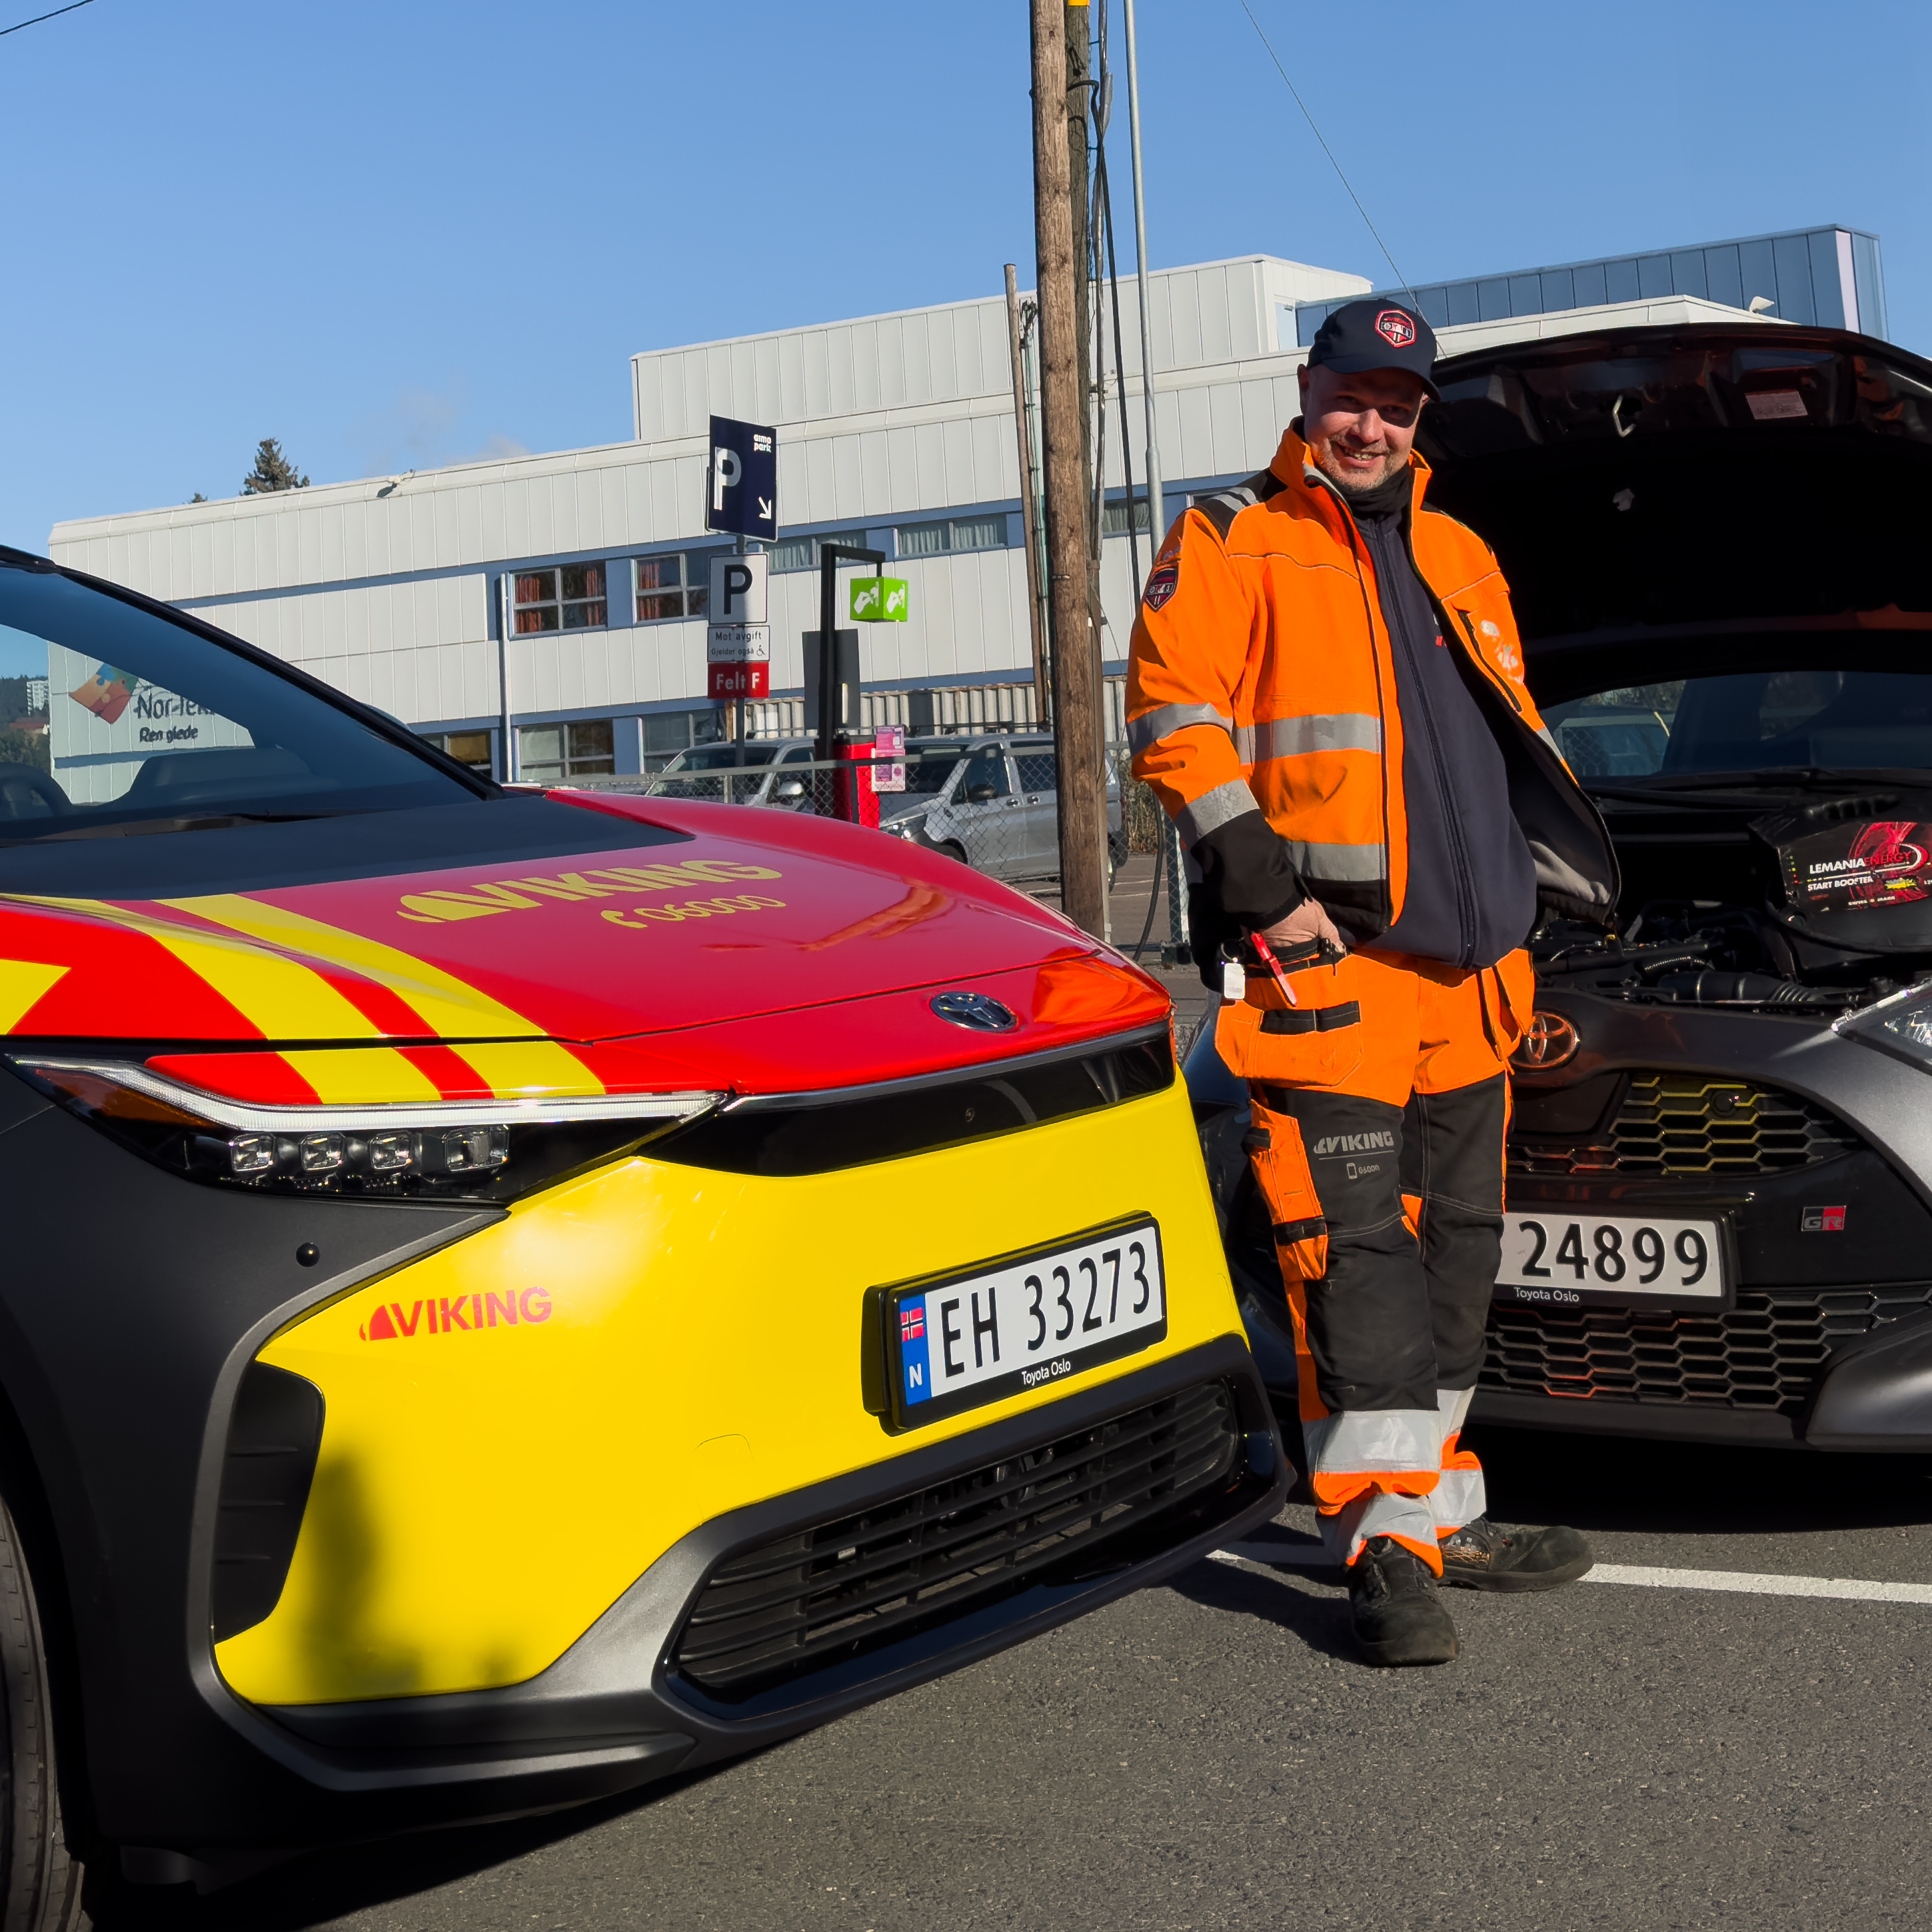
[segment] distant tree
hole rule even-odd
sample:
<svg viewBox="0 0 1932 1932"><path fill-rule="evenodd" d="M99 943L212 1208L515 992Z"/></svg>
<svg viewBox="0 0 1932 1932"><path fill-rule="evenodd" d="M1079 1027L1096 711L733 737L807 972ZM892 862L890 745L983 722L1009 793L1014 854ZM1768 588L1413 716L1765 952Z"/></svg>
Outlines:
<svg viewBox="0 0 1932 1932"><path fill-rule="evenodd" d="M203 494L197 490L190 500L190 503L200 503L208 500Z"/></svg>
<svg viewBox="0 0 1932 1932"><path fill-rule="evenodd" d="M47 734L44 729L30 731L8 728L0 728L0 764L25 764L41 772L50 773L50 757Z"/></svg>
<svg viewBox="0 0 1932 1932"><path fill-rule="evenodd" d="M241 488L243 494L267 494L309 487L309 478L299 475L285 456L276 438L262 438L258 446L252 471L243 478Z"/></svg>

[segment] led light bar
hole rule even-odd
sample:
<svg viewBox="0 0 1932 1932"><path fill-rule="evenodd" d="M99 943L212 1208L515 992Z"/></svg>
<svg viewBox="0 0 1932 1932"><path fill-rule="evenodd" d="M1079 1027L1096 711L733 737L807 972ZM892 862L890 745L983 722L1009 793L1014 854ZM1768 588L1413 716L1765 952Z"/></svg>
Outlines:
<svg viewBox="0 0 1932 1932"><path fill-rule="evenodd" d="M169 1078L136 1063L64 1058L12 1056L10 1064L58 1084L59 1076L89 1076L238 1133L300 1138L336 1134L380 1135L393 1131L688 1120L716 1108L728 1097L723 1090L410 1103L265 1106L237 1101Z"/></svg>

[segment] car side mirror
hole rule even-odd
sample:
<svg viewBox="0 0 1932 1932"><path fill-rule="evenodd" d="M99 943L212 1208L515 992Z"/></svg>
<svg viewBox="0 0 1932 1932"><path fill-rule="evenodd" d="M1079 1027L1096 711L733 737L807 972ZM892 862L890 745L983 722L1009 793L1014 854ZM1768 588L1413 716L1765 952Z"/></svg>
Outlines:
<svg viewBox="0 0 1932 1932"><path fill-rule="evenodd" d="M970 802L987 802L998 796L995 787L990 784L981 784L970 787L966 795Z"/></svg>
<svg viewBox="0 0 1932 1932"><path fill-rule="evenodd" d="M781 783L776 789L774 795L777 799L790 800L800 798L804 796L805 788L802 782L796 779L790 779Z"/></svg>

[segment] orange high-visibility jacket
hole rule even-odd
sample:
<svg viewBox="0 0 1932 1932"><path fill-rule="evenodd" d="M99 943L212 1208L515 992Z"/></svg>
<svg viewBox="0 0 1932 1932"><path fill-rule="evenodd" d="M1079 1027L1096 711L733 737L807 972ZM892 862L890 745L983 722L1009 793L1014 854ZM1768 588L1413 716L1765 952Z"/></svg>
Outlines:
<svg viewBox="0 0 1932 1932"><path fill-rule="evenodd" d="M1407 883L1407 811L1392 647L1367 550L1342 499L1291 428L1267 471L1188 510L1172 526L1150 572L1132 635L1126 700L1134 772L1153 788L1196 859L1229 935L1269 925L1312 895L1360 944L1371 940L1400 916ZM1472 685L1505 758L1512 809L1534 860L1543 913L1606 924L1617 899L1618 868L1600 818L1564 763L1524 682L1522 651L1504 578L1485 543L1453 518L1424 508L1429 466L1412 455L1414 496L1409 524L1414 560L1443 631L1479 674Z"/></svg>

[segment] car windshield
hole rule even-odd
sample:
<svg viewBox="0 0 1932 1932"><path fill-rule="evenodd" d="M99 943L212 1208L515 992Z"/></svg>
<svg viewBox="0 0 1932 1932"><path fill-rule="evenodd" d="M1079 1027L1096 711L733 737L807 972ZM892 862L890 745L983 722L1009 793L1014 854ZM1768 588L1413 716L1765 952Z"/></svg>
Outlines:
<svg viewBox="0 0 1932 1932"><path fill-rule="evenodd" d="M1608 689L1543 707L1545 720L1573 771L1582 779L1658 778L1792 767L1829 770L1932 769L1932 673L1816 668L1725 674Z"/></svg>
<svg viewBox="0 0 1932 1932"><path fill-rule="evenodd" d="M765 767L771 764L780 748L775 743L727 743L695 748L680 753L666 769L666 776L677 776L692 772Z"/></svg>
<svg viewBox="0 0 1932 1932"><path fill-rule="evenodd" d="M182 626L50 572L0 567L0 672L46 685L44 722L32 714L0 734L0 845L124 833L160 832L266 819L300 818L452 803L478 796L478 790L298 684Z"/></svg>
<svg viewBox="0 0 1932 1932"><path fill-rule="evenodd" d="M904 791L907 794L935 795L944 790L965 748L957 740L914 741L907 746Z"/></svg>

